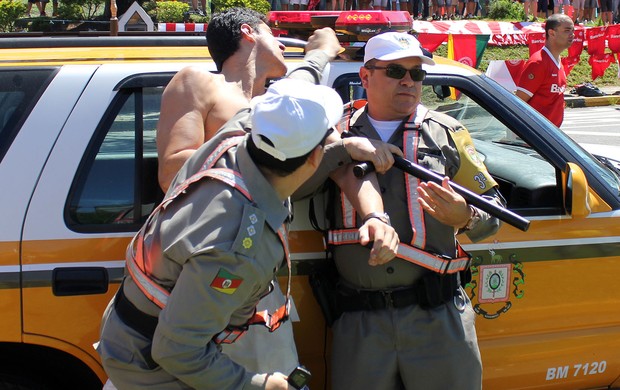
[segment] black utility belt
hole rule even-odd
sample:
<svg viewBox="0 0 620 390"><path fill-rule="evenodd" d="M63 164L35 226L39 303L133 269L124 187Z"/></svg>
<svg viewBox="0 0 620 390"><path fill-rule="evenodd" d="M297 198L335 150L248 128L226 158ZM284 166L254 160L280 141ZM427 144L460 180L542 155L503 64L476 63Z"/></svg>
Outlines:
<svg viewBox="0 0 620 390"><path fill-rule="evenodd" d="M402 308L417 304L424 309L430 309L438 307L447 302L452 301L460 286L460 278L458 273L446 275L441 275L433 273L421 278L416 284L409 288L394 290L381 290L377 291L357 290L342 286L338 286L338 290L335 298L335 306L341 312L381 310L391 308Z"/></svg>
<svg viewBox="0 0 620 390"><path fill-rule="evenodd" d="M114 302L115 310L121 321L148 339L152 340L158 323L158 318L145 313L136 307L132 302L128 300L123 291L123 285L122 283L115 297Z"/></svg>

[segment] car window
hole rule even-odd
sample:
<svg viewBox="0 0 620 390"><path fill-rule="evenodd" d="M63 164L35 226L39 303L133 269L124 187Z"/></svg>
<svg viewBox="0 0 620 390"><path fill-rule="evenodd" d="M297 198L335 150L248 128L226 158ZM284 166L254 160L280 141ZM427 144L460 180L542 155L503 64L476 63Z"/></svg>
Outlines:
<svg viewBox="0 0 620 390"><path fill-rule="evenodd" d="M84 157L77 175L68 201L66 214L69 226L78 231L117 231L134 230L143 223L156 204L164 197L157 180L157 153L155 139L163 86L125 89L121 89L110 108L108 117L102 121L90 146L88 154Z"/></svg>
<svg viewBox="0 0 620 390"><path fill-rule="evenodd" d="M460 121L469 131L472 136L477 152L489 171L498 183L500 191L507 202L507 207L525 216L542 215L559 215L564 213L559 176L560 172L530 145L515 134L510 123L504 123L502 117L492 114L490 110L479 103L475 92L450 88L450 79L444 77L436 80L428 78L423 88L422 102L427 108L444 113ZM364 98L365 94L356 74L347 74L335 80L334 87L345 101L349 101L353 98ZM496 112L502 109L496 107Z"/></svg>
<svg viewBox="0 0 620 390"><path fill-rule="evenodd" d="M45 68L41 69L6 69L0 71L0 161L1 161L16 135L19 128L28 115L51 80L57 68Z"/></svg>

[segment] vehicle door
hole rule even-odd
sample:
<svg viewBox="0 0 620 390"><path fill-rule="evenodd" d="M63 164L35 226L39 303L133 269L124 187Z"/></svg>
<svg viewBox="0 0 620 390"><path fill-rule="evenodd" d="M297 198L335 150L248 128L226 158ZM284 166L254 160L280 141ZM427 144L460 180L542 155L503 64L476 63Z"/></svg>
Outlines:
<svg viewBox="0 0 620 390"><path fill-rule="evenodd" d="M106 378L92 344L98 340L99 325L103 311L115 292L123 274L125 251L128 241L139 228L147 215L163 196L157 182L155 131L163 88L172 76L184 64L110 64L100 66L89 81L72 110L63 120L62 129L48 157L29 204L23 228L22 261L26 287L23 291L23 340L53 345L78 356L95 370L102 379Z"/></svg>

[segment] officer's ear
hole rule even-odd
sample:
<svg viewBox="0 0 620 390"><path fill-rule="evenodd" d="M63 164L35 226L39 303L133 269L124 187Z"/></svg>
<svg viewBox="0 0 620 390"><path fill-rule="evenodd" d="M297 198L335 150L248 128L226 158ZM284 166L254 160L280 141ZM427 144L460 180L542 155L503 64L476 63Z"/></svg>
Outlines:
<svg viewBox="0 0 620 390"><path fill-rule="evenodd" d="M308 158L307 162L312 168L317 169L321 162L324 154L324 147L321 145L317 145L311 153Z"/></svg>

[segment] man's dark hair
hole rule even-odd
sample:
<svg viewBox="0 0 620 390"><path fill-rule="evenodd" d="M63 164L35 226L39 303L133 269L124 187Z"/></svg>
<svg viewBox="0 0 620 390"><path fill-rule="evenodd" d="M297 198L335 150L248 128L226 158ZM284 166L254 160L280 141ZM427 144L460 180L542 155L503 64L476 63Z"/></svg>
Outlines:
<svg viewBox="0 0 620 390"><path fill-rule="evenodd" d="M240 28L242 24L247 24L257 31L260 24L263 23L267 24L267 20L265 16L256 11L246 8L236 7L214 14L207 27L206 38L210 54L216 65L218 72L222 70L223 63L238 50L240 46L241 34Z"/></svg>
<svg viewBox="0 0 620 390"><path fill-rule="evenodd" d="M557 13L552 15L546 20L545 25L545 36L548 37L548 34L549 30L554 30L560 26L563 23L571 19L566 14L561 14Z"/></svg>

